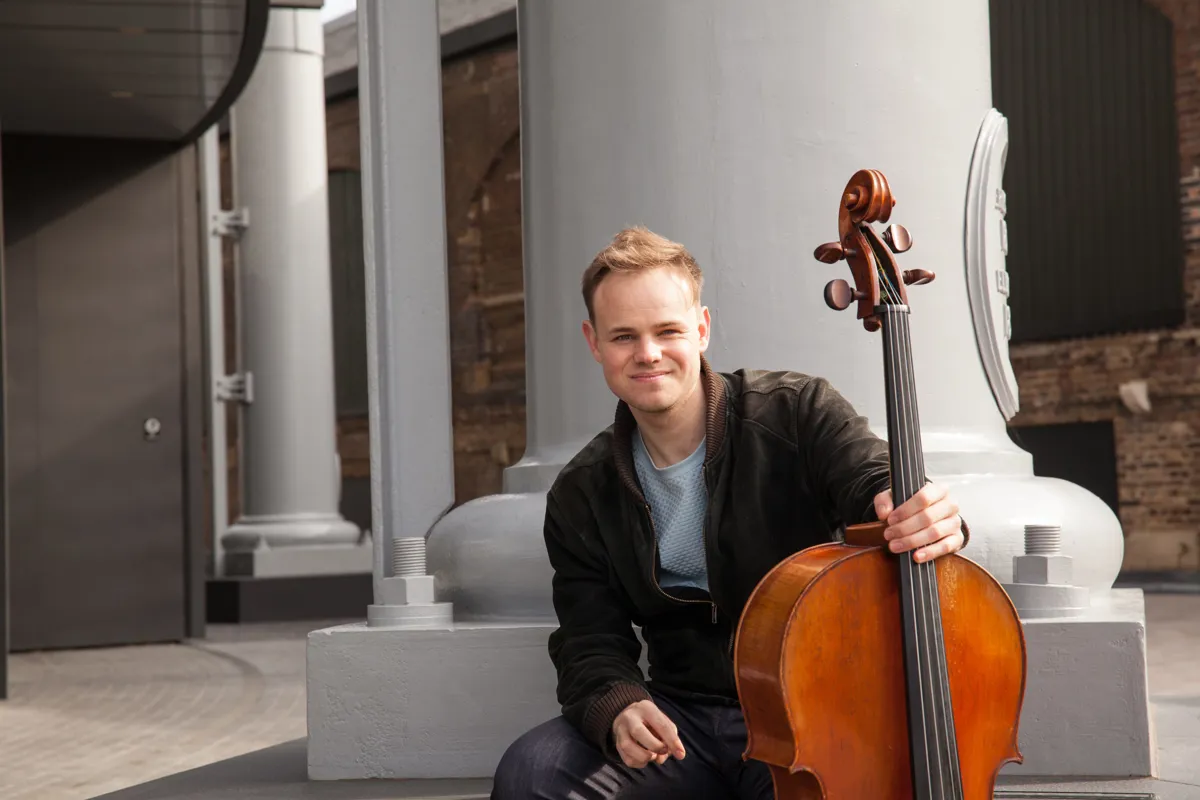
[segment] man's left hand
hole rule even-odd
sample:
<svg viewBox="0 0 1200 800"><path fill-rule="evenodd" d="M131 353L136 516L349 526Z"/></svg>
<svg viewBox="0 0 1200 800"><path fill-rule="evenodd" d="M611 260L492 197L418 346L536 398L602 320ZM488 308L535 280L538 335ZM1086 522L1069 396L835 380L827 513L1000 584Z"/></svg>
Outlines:
<svg viewBox="0 0 1200 800"><path fill-rule="evenodd" d="M946 487L930 482L898 508L894 508L891 490L886 490L875 497L874 504L879 519L887 524L884 535L892 552L897 553L916 550L914 560L922 562L958 551L964 546L965 540L958 505L949 497Z"/></svg>

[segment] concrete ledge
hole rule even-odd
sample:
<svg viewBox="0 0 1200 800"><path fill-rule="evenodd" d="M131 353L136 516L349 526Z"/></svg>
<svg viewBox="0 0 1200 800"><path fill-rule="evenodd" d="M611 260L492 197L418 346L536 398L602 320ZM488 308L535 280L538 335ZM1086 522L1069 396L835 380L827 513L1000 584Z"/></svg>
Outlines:
<svg viewBox="0 0 1200 800"><path fill-rule="evenodd" d="M1152 777L1157 773L1147 676L1144 597L1139 589L1116 589L1109 592L1093 592L1090 610L1080 617L1025 620L1028 670L1019 741L1025 764L1006 766L1003 775L1039 776Z"/></svg>
<svg viewBox="0 0 1200 800"><path fill-rule="evenodd" d="M226 575L230 577L253 577L257 578L300 577L341 574L371 574L373 567L373 545L370 539L360 543L324 545L290 546L271 548L264 547L250 551L229 551L224 554Z"/></svg>
<svg viewBox="0 0 1200 800"><path fill-rule="evenodd" d="M408 630L393 628L369 628L363 623L310 632L307 650L308 774L314 781L371 778L490 778L508 745L526 730L561 713L555 695L556 674L547 652L547 638L556 625L459 625L453 630Z"/></svg>
<svg viewBox="0 0 1200 800"><path fill-rule="evenodd" d="M545 646L554 625L459 624L454 630L420 631L347 625L312 632L308 640L309 776L318 780L377 778L490 778L505 749L521 733L560 712L555 696L555 673ZM1140 590L1094 592L1091 609L1079 617L1027 620L1028 682L1019 733L1025 764L1005 767L1004 776L1120 778L1154 776L1156 769L1147 685L1144 607Z"/></svg>

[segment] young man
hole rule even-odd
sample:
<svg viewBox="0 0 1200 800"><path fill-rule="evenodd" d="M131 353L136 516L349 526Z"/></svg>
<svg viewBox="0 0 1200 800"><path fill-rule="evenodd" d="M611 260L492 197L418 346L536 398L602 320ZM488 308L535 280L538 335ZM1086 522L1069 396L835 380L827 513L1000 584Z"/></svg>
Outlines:
<svg viewBox="0 0 1200 800"><path fill-rule="evenodd" d="M890 499L887 446L826 380L792 372L741 371L716 374L703 355L709 344L710 312L701 305L702 272L684 247L640 227L624 230L595 259L583 276L584 337L618 401L614 424L596 436L563 470L548 493L544 537L553 572L553 599L560 626L549 638L563 715L527 732L508 749L495 775L493 800L623 798L762 799L774 797L767 766L741 759L747 741L733 673L733 637L746 599L768 570L800 549L832 540L841 525L887 519L890 549L927 560L960 550L966 541L957 507L941 486L930 484L897 510ZM643 677L636 624L648 645L649 681Z"/></svg>

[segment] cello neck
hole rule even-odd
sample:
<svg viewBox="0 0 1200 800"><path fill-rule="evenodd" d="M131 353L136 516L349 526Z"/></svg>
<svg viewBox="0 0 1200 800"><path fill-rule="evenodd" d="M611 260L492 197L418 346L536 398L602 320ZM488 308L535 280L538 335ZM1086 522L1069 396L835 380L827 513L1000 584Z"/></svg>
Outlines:
<svg viewBox="0 0 1200 800"><path fill-rule="evenodd" d="M888 442L894 503L897 507L916 494L925 483L923 451L910 337L910 314L907 305L895 304L883 304L877 310L882 326L882 337Z"/></svg>
<svg viewBox="0 0 1200 800"><path fill-rule="evenodd" d="M897 555L906 685L909 713L909 738L914 800L963 800L962 781L947 674L937 571L934 562L914 562L911 552ZM924 461L911 347L909 307L900 303L883 303L877 310L882 329L889 452L891 462L892 490L896 507L912 497L925 484Z"/></svg>

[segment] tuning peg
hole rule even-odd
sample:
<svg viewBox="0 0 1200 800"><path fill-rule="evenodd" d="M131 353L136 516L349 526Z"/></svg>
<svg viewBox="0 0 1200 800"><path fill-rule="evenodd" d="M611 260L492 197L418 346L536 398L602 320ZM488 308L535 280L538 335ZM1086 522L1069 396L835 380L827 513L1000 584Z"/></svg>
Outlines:
<svg viewBox="0 0 1200 800"><path fill-rule="evenodd" d="M840 311L846 309L853 302L862 298L864 293L854 289L843 279L835 279L827 284L824 291L824 298L827 305L832 309Z"/></svg>
<svg viewBox="0 0 1200 800"><path fill-rule="evenodd" d="M814 252L815 258L820 261L831 264L843 259L845 255L842 245L837 242L829 242L818 246Z"/></svg>
<svg viewBox="0 0 1200 800"><path fill-rule="evenodd" d="M907 285L919 285L931 282L936 277L934 272L922 269L913 269L909 270L905 270L903 274L904 283Z"/></svg>
<svg viewBox="0 0 1200 800"><path fill-rule="evenodd" d="M912 244L912 238L910 234L904 226L897 224L890 224L883 234L883 237L891 250L897 254L905 252L911 248Z"/></svg>

